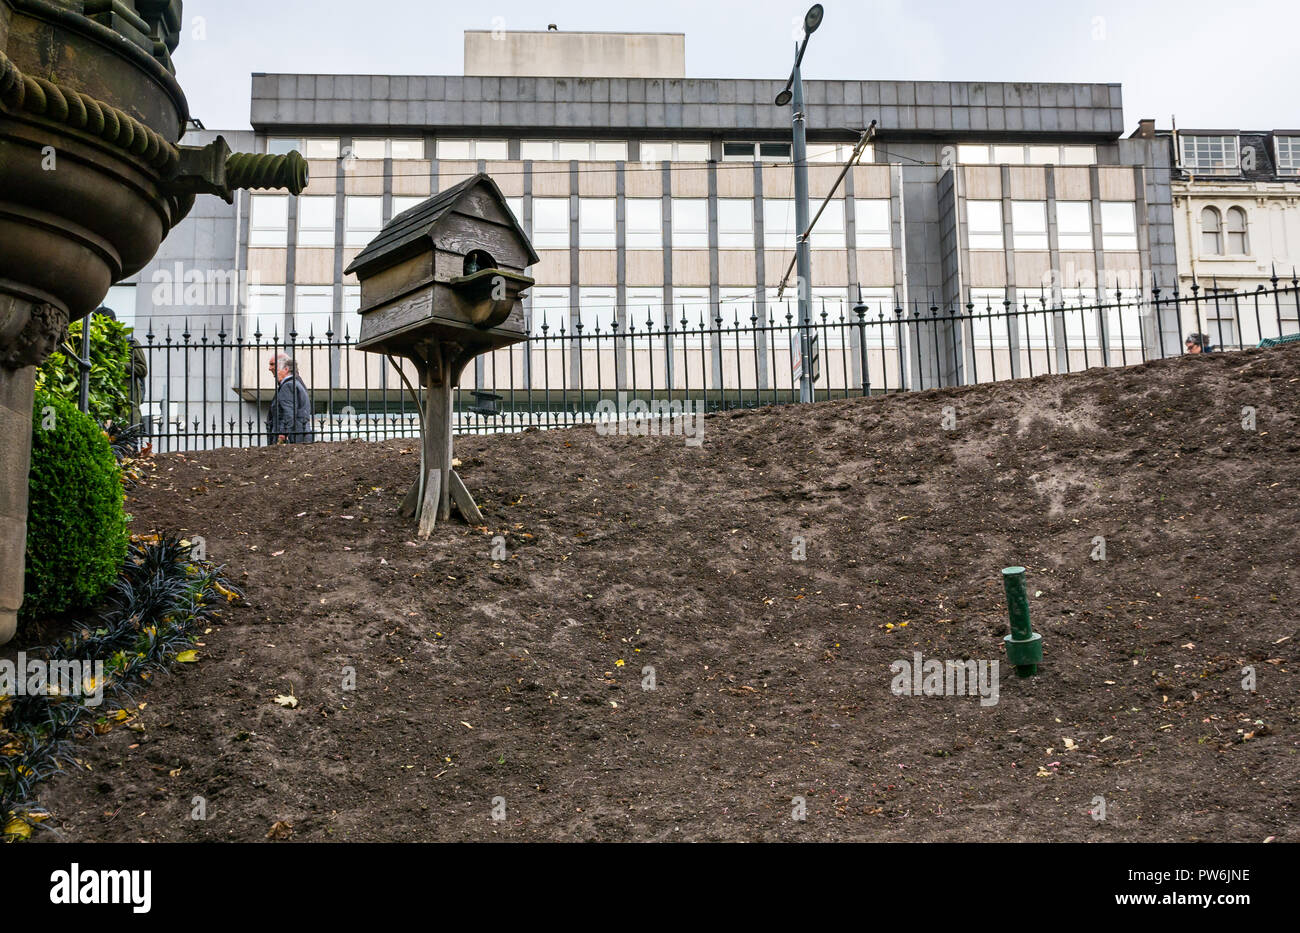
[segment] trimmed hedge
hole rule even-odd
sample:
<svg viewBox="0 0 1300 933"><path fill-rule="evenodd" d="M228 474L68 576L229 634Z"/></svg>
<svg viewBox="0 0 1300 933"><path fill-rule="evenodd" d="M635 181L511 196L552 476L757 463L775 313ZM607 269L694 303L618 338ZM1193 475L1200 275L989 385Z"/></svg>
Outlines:
<svg viewBox="0 0 1300 933"><path fill-rule="evenodd" d="M37 391L33 414L32 458L30 475L25 588L21 619L33 620L93 605L112 585L124 563L128 539L122 478L108 439L92 418L52 393Z"/></svg>

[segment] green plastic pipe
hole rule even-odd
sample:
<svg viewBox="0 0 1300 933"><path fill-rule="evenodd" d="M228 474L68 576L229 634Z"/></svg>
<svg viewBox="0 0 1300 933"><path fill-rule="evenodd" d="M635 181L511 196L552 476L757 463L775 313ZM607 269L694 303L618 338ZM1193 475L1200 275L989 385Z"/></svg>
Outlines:
<svg viewBox="0 0 1300 933"><path fill-rule="evenodd" d="M1008 661L1015 666L1017 675L1021 677L1034 676L1043 657L1042 640L1041 635L1033 631L1030 620L1025 567L1005 567L1002 572L1010 619L1011 634L1004 637Z"/></svg>

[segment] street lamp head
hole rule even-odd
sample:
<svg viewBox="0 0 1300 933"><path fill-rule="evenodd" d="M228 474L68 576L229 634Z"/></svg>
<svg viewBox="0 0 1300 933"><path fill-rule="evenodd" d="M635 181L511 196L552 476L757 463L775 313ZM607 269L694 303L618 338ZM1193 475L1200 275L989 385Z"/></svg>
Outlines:
<svg viewBox="0 0 1300 933"><path fill-rule="evenodd" d="M806 14L804 22L804 30L806 35L810 35L817 30L823 20L824 11L821 4L815 4L810 8Z"/></svg>
<svg viewBox="0 0 1300 933"><path fill-rule="evenodd" d="M790 87L788 84L777 96L774 103L778 106L784 106L790 103L792 96L792 92Z"/></svg>

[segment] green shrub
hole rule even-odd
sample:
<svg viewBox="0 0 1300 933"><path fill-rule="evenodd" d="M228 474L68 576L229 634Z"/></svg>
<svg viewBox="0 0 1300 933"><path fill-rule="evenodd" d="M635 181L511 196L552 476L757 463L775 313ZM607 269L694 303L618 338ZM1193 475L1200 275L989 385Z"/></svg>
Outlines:
<svg viewBox="0 0 1300 933"><path fill-rule="evenodd" d="M101 426L109 422L130 424L132 420L130 385L132 363L131 328L101 314L92 314L88 406L89 413ZM80 373L79 362L75 355L70 357L60 350L53 353L37 371L37 387L75 405L79 399ZM82 352L81 337L85 319L71 323L68 329L67 344L78 354Z"/></svg>
<svg viewBox="0 0 1300 933"><path fill-rule="evenodd" d="M30 476L25 591L22 617L28 621L90 606L106 592L121 570L128 541L123 489L119 470L108 440L93 419L59 397L47 392L37 392L33 415L32 459Z"/></svg>

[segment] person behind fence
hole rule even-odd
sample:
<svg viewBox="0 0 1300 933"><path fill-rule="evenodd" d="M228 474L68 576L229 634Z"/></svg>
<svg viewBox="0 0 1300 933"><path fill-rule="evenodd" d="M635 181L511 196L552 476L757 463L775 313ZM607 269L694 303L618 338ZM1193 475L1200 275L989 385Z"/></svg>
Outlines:
<svg viewBox="0 0 1300 933"><path fill-rule="evenodd" d="M268 368L277 381L277 387L267 419L268 444L299 443L310 443L315 439L311 423L312 407L308 390L298 374L296 362L285 353L277 353L268 360Z"/></svg>
<svg viewBox="0 0 1300 933"><path fill-rule="evenodd" d="M1187 353L1209 353L1213 350L1207 335L1193 332L1189 334L1185 341L1185 348Z"/></svg>

